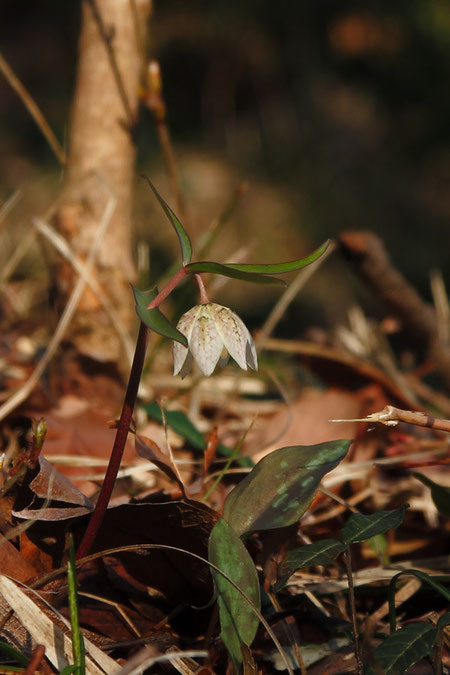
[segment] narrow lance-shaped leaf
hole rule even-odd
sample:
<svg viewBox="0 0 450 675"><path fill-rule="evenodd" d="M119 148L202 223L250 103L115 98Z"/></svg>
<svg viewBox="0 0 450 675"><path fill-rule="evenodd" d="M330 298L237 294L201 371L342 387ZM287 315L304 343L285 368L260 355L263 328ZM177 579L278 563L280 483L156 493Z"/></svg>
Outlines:
<svg viewBox="0 0 450 675"><path fill-rule="evenodd" d="M224 519L219 519L210 534L208 560L226 574L241 590L251 601L256 608L260 610L260 597L258 575L254 564L247 550L239 537ZM242 660L242 644L250 646L255 636L259 622L258 616L246 600L227 580L224 576L211 569L217 592L217 599L219 608L221 629L221 637L231 656L236 670L239 671Z"/></svg>
<svg viewBox="0 0 450 675"><path fill-rule="evenodd" d="M218 266L216 270L212 269L203 269L204 265L213 266L218 265L217 263L205 262L192 263L189 267L192 272L205 272L209 271L228 276L232 276L232 273L243 273L253 275L260 274L264 275L277 274L282 274L298 270L310 264L319 258L327 249L331 240L326 240L323 244L307 257L282 263L270 264L239 264L229 263ZM250 281L252 280L246 276L244 277L235 277ZM228 272L223 271L224 267Z"/></svg>
<svg viewBox="0 0 450 675"><path fill-rule="evenodd" d="M187 265L192 259L192 246L188 235L179 219L169 206L161 196L153 184L147 176L144 175L141 177L145 178L168 218L175 230L179 240L182 256L183 265Z"/></svg>
<svg viewBox="0 0 450 675"><path fill-rule="evenodd" d="M135 303L136 311L141 321L155 332L161 335L177 341L187 347L189 346L186 338L162 313L159 308L147 309L148 304L155 298L159 290L155 287L146 291L142 291L134 287L132 287L135 298Z"/></svg>
<svg viewBox="0 0 450 675"><path fill-rule="evenodd" d="M430 653L432 649L438 633L438 630L431 624L424 622L415 622L406 625L399 630L389 636L380 644L376 648L373 655L376 663L385 675L404 675L408 670L412 666ZM370 675L376 671L372 667L369 671Z"/></svg>
<svg viewBox="0 0 450 675"><path fill-rule="evenodd" d="M389 529L395 529L401 524L404 518L405 506L398 509L390 511L379 511L373 514L367 515L356 513L352 514L341 531L342 540L347 544L361 542L365 541L375 536L383 534Z"/></svg>
<svg viewBox="0 0 450 675"><path fill-rule="evenodd" d="M284 559L278 569L278 576L279 578L273 590L277 591L281 589L292 574L297 570L315 565L328 565L332 564L339 554L343 553L347 548L346 544L334 539L326 539L297 548L288 551Z"/></svg>
<svg viewBox="0 0 450 675"><path fill-rule="evenodd" d="M268 276L260 273L251 273L237 269L231 265L208 261L201 261L186 265L186 270L192 274L201 273L212 273L249 282L268 285L279 285L284 286L286 285L284 281L275 277Z"/></svg>
<svg viewBox="0 0 450 675"><path fill-rule="evenodd" d="M256 531L287 526L299 520L310 504L323 476L337 466L346 454L351 441L345 440L336 440L311 446L294 446L282 448L265 456L253 469L229 494L224 505L224 516L240 536Z"/></svg>
<svg viewBox="0 0 450 675"><path fill-rule="evenodd" d="M439 593L450 603L450 590L445 587L432 577L421 570L411 569L407 569L400 572L391 578L389 585L388 594L389 612L390 628L392 633L395 631L397 622L395 597L397 581L401 577L407 575L415 576Z"/></svg>
<svg viewBox="0 0 450 675"><path fill-rule="evenodd" d="M418 473L413 473L413 476L419 480L431 490L431 497L438 511L446 516L450 516L450 488L436 483L425 475Z"/></svg>

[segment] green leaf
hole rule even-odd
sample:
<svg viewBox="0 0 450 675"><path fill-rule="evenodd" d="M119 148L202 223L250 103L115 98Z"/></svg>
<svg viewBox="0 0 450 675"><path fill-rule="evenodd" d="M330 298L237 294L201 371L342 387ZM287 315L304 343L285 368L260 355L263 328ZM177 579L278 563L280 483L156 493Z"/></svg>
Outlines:
<svg viewBox="0 0 450 675"><path fill-rule="evenodd" d="M413 476L423 483L425 485L430 488L432 499L438 511L443 514L450 517L450 488L438 484L423 474L417 473L413 473Z"/></svg>
<svg viewBox="0 0 450 675"><path fill-rule="evenodd" d="M437 623L437 626L439 630L441 630L445 627L449 625L450 625L450 612L445 612L439 619Z"/></svg>
<svg viewBox="0 0 450 675"><path fill-rule="evenodd" d="M8 660L12 661L16 661L20 666L27 667L29 662L29 658L23 654L17 649L8 643L0 641L0 654L4 655Z"/></svg>
<svg viewBox="0 0 450 675"><path fill-rule="evenodd" d="M274 264L236 264L230 263L220 266L226 268L230 271L240 272L253 275L254 274L281 274L298 270L308 265L318 259L327 249L331 240L327 240L310 255L304 258L282 263ZM205 263L193 263L200 265L208 264L213 265L216 263ZM210 271L208 270L194 270L197 271ZM215 272L220 274L221 272Z"/></svg>
<svg viewBox="0 0 450 675"><path fill-rule="evenodd" d="M377 664L385 675L404 675L408 669L430 653L432 649L438 633L438 630L431 624L424 622L415 622L406 625L399 630L387 637L374 651L374 659Z"/></svg>
<svg viewBox="0 0 450 675"><path fill-rule="evenodd" d="M220 519L213 528L209 540L208 560L227 575L252 602L259 611L260 608L260 596L258 575L254 564L247 550L239 537L224 519ZM259 620L253 609L241 594L230 584L228 580L216 571L211 569L217 592L217 599L219 608L222 639L230 654L237 670L242 662L241 644L251 645L259 625Z"/></svg>
<svg viewBox="0 0 450 675"><path fill-rule="evenodd" d="M388 591L389 613L390 627L392 634L395 630L396 626L396 614L395 597L397 581L401 576L408 575L417 577L438 592L450 603L450 592L447 588L443 586L429 575L419 570L412 569L408 569L400 572L393 577L390 581Z"/></svg>
<svg viewBox="0 0 450 675"><path fill-rule="evenodd" d="M346 550L347 545L335 539L325 539L320 541L310 544L288 551L278 570L279 579L274 588L277 591L281 589L292 574L299 569L316 565L328 565L333 563L337 556Z"/></svg>
<svg viewBox="0 0 450 675"><path fill-rule="evenodd" d="M211 273L238 279L244 281L255 283L270 285L279 285L284 286L286 285L284 281L277 278L256 273L251 273L243 271L240 271L231 265L208 261L202 261L186 265L186 270L193 274L200 273Z"/></svg>
<svg viewBox="0 0 450 675"><path fill-rule="evenodd" d="M224 516L240 536L256 531L287 526L299 520L310 504L322 477L337 466L346 454L351 441L337 440L310 446L292 446L279 449L265 456L253 469L229 494L224 505Z"/></svg>
<svg viewBox="0 0 450 675"><path fill-rule="evenodd" d="M367 515L356 513L352 514L345 525L342 529L341 534L342 539L346 544L365 541L371 538L384 533L389 529L394 529L400 525L404 519L405 505L400 508L390 511L379 511L373 514Z"/></svg>
<svg viewBox="0 0 450 675"><path fill-rule="evenodd" d="M189 237L179 219L161 196L153 184L147 176L143 175L142 176L148 183L153 192L175 230L179 240L182 256L183 265L187 265L192 259L192 246Z"/></svg>
<svg viewBox="0 0 450 675"><path fill-rule="evenodd" d="M183 346L188 347L188 343L186 338L162 313L159 308L149 309L146 308L158 293L158 289L155 287L146 291L142 291L134 287L132 287L135 298L135 303L136 311L141 321L155 332L161 335L180 342Z"/></svg>
<svg viewBox="0 0 450 675"><path fill-rule="evenodd" d="M195 448L202 451L206 450L207 444L202 433L194 426L184 412L175 410L174 411L164 410L166 422L168 426L185 439ZM163 423L161 409L158 403L155 401L143 406L149 416L161 424ZM230 456L234 454L234 449L219 443L217 449L218 453L224 456ZM235 461L241 466L252 467L253 463L250 458L244 457Z"/></svg>

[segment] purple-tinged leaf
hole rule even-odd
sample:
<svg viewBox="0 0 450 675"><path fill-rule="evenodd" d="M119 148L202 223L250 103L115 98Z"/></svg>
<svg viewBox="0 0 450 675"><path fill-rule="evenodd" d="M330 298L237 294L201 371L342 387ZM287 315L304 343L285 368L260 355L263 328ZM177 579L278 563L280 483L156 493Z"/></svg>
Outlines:
<svg viewBox="0 0 450 675"><path fill-rule="evenodd" d="M224 517L240 536L247 535L255 531L288 526L300 519L310 504L323 476L334 468L345 456L351 441L343 440L336 440L311 446L294 446L282 448L266 455L238 485L229 494L224 505Z"/></svg>

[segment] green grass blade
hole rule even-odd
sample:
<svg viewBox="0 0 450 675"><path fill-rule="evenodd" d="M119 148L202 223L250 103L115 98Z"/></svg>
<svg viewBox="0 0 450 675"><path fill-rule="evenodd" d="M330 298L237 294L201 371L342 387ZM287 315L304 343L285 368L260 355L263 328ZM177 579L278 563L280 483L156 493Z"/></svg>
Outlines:
<svg viewBox="0 0 450 675"><path fill-rule="evenodd" d="M68 584L68 598L71 624L72 634L72 644L74 664L76 668L74 672L78 675L85 675L85 650L83 637L80 630L79 623L77 591L77 583L75 559L75 552L72 535L70 536L69 551L69 558L67 574Z"/></svg>

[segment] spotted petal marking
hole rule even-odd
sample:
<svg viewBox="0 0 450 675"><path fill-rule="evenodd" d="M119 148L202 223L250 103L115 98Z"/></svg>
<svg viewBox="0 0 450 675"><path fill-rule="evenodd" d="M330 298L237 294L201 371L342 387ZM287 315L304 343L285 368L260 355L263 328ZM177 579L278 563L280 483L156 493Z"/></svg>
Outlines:
<svg viewBox="0 0 450 675"><path fill-rule="evenodd" d="M212 319L209 305L203 305L199 314L195 322L189 344L192 355L203 374L207 376L212 374L221 356L223 344L221 337L217 329L215 321Z"/></svg>

